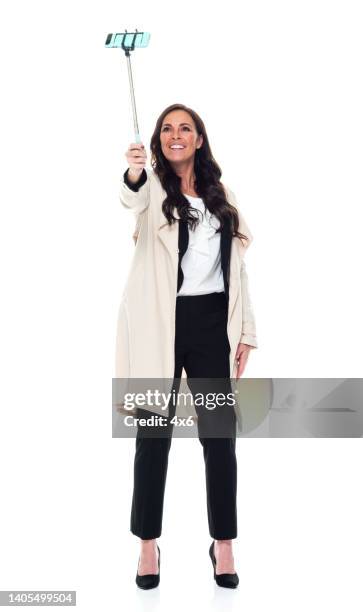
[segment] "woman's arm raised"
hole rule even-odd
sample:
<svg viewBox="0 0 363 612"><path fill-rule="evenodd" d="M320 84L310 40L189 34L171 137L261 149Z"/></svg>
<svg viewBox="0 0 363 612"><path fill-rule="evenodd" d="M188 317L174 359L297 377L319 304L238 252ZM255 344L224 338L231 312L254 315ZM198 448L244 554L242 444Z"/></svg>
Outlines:
<svg viewBox="0 0 363 612"><path fill-rule="evenodd" d="M129 167L124 174L119 196L123 206L132 210L135 214L139 214L145 210L149 205L150 197L150 191L149 178L145 169L146 159L146 153L143 143L131 143L125 154Z"/></svg>

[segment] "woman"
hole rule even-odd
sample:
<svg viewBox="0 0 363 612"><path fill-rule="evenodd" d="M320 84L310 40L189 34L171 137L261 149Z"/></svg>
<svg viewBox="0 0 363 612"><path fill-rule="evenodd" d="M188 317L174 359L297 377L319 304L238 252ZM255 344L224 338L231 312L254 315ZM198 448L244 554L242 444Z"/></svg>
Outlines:
<svg viewBox="0 0 363 612"><path fill-rule="evenodd" d="M248 290L248 280L243 257L253 238L239 210L233 193L220 182L221 171L212 154L204 124L196 112L180 103L165 108L159 117L151 140L152 170L145 170L146 152L143 144L132 143L126 153L128 168L124 174L120 195L121 203L136 215L135 252L119 312L116 363L116 377L121 378L150 378L173 379L176 390L184 367L189 383L198 378L228 380L242 376L251 348L257 348L255 322ZM223 407L213 411L198 409L198 432L205 460L209 530L213 541L209 550L217 585L234 588L239 583L233 560L232 540L237 537L237 514L236 510L237 472L235 449L235 414L234 409ZM154 588L160 581L160 551L155 540L161 535L164 492L172 430L169 425L165 436L157 437L156 428L150 436L144 436L138 427L134 469L134 486L131 516L131 532L140 538L141 548L136 582L140 588ZM227 437L205 436L210 421L216 425L221 414ZM150 416L150 412L138 409L137 414ZM176 413L172 405L169 409L169 418Z"/></svg>

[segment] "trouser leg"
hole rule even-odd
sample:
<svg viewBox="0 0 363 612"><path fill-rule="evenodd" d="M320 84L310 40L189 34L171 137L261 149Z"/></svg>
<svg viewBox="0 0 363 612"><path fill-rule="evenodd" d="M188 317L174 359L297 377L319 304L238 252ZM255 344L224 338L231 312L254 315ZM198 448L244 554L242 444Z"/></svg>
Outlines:
<svg viewBox="0 0 363 612"><path fill-rule="evenodd" d="M203 452L205 464L207 503L207 511L210 536L216 540L233 539L237 537L237 508L236 504L237 492L237 463L235 451L235 446L236 440L231 438L201 438L200 441L203 447Z"/></svg>
<svg viewBox="0 0 363 612"><path fill-rule="evenodd" d="M143 539L152 539L160 537L162 528L162 522L165 488L168 464L168 457L172 438L157 438L137 437L134 464L134 485L132 501L130 529L133 534Z"/></svg>
<svg viewBox="0 0 363 612"><path fill-rule="evenodd" d="M145 428L138 427L135 447L134 468L134 483L131 508L130 529L133 534L143 539L154 539L160 537L162 530L162 525L165 490L168 466L168 460L172 437L172 425L166 428L158 427L148 429L145 436ZM177 394L179 388L182 369L182 361L183 357L176 343L175 352L175 369L172 387ZM137 416L146 419L153 415L160 416L148 410L137 409ZM172 403L169 407L169 420L173 416L175 409Z"/></svg>

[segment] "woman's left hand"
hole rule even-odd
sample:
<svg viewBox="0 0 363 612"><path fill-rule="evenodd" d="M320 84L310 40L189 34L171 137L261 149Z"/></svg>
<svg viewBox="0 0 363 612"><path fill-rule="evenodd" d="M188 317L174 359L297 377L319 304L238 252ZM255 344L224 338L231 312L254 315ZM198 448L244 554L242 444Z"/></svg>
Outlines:
<svg viewBox="0 0 363 612"><path fill-rule="evenodd" d="M250 345L242 343L239 343L237 348L236 355L236 360L238 364L236 375L238 379L239 378L241 377L245 368L249 354L250 351L252 347Z"/></svg>

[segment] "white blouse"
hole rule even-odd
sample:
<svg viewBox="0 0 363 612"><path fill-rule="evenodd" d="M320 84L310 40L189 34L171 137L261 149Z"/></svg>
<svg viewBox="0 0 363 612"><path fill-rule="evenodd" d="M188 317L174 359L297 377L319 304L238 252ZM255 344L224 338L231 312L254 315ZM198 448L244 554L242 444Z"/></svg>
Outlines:
<svg viewBox="0 0 363 612"><path fill-rule="evenodd" d="M223 274L221 266L220 242L221 234L214 231L220 227L219 220L206 208L201 198L187 195L185 194L189 201L192 207L198 209L203 215L193 210L190 211L199 221L194 231L188 227L189 235L189 241L188 248L181 261L181 267L184 275L184 279L181 287L177 295L197 295L215 292L224 292L224 285Z"/></svg>

